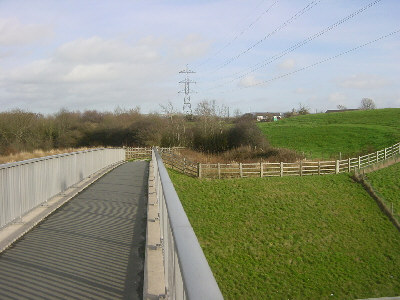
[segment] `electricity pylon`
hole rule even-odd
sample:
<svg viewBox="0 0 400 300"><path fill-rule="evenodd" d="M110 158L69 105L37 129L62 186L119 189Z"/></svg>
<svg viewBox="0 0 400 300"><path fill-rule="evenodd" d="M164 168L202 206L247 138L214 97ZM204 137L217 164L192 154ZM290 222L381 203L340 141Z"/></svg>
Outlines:
<svg viewBox="0 0 400 300"><path fill-rule="evenodd" d="M183 93L185 94L184 99L183 110L184 114L191 115L192 113L192 111L190 99L190 94L193 93L190 89L190 84L193 83L197 83L194 81L189 79L189 74L194 73L196 73L194 71L190 70L189 71L188 65L186 65L186 69L179 72L179 73L183 73L186 74L186 78L182 81L178 82L184 84L184 90L183 90L178 93Z"/></svg>

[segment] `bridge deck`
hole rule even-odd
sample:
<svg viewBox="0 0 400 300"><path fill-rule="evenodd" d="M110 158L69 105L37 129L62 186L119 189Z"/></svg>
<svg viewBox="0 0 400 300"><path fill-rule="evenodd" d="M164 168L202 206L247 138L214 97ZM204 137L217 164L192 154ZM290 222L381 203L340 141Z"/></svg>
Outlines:
<svg viewBox="0 0 400 300"><path fill-rule="evenodd" d="M80 298L103 299L112 298L137 299L142 297L146 222L148 162L132 162L124 164L107 174L85 190L48 218L11 247L0 255L0 299L41 299Z"/></svg>

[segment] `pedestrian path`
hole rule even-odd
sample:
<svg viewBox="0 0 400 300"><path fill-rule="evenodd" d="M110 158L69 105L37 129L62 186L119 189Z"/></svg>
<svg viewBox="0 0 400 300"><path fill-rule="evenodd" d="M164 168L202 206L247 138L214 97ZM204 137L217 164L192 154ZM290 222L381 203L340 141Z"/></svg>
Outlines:
<svg viewBox="0 0 400 300"><path fill-rule="evenodd" d="M144 254L145 248L148 163L141 161L125 163L104 176L74 198L0 255L0 299L142 299Z"/></svg>

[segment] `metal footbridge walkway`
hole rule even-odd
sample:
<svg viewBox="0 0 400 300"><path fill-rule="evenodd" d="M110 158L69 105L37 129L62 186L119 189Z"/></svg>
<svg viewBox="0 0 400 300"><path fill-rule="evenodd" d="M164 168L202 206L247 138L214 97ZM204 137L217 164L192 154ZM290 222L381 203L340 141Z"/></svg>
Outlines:
<svg viewBox="0 0 400 300"><path fill-rule="evenodd" d="M142 299L143 289L143 271L146 234L146 212L148 185L148 162L127 162L102 177L55 212L0 255L0 299Z"/></svg>

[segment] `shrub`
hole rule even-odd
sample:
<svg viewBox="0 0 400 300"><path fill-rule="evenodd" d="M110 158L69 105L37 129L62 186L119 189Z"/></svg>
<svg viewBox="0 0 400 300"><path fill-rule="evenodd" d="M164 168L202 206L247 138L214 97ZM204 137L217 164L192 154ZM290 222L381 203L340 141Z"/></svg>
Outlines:
<svg viewBox="0 0 400 300"><path fill-rule="evenodd" d="M236 148L244 146L249 146L255 149L260 148L266 150L268 147L268 143L265 136L263 135L261 131L256 125L253 121L243 121L238 123L233 127L229 130L228 136L228 140L229 148L230 149Z"/></svg>

